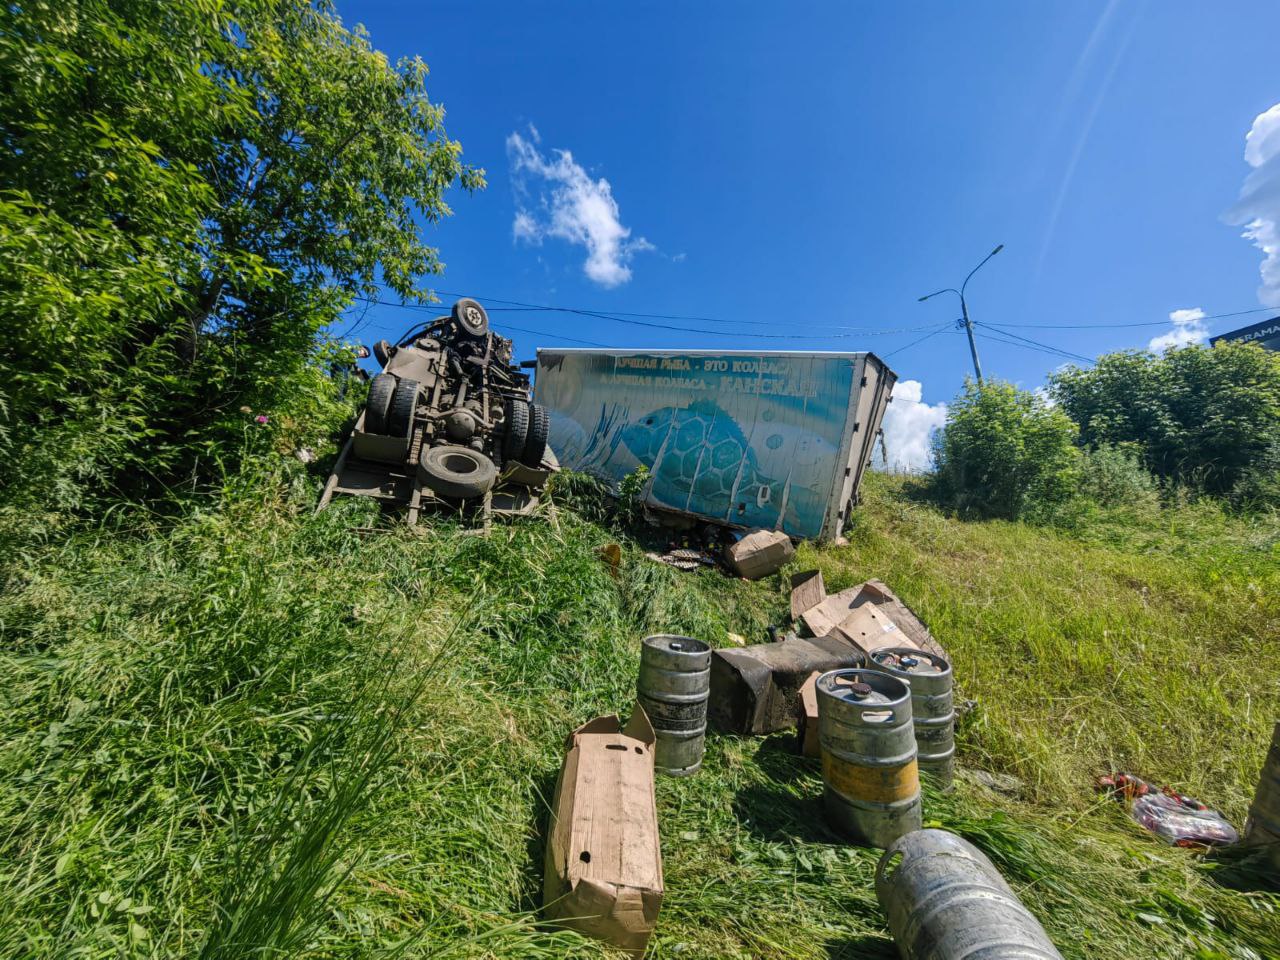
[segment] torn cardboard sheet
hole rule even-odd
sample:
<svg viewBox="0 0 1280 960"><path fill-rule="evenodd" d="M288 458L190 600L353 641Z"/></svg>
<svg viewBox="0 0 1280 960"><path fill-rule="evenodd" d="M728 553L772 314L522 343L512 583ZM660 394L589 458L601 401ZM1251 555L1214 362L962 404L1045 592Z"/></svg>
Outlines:
<svg viewBox="0 0 1280 960"><path fill-rule="evenodd" d="M812 570L793 575L791 579L791 588L790 608L793 621L799 621L802 615L826 599L826 593L821 570Z"/></svg>
<svg viewBox="0 0 1280 960"><path fill-rule="evenodd" d="M816 690L816 682L821 673L815 670L806 679L800 689L800 700L797 718L798 722L801 753L807 757L818 758L821 754L819 732L819 723Z"/></svg>
<svg viewBox="0 0 1280 960"><path fill-rule="evenodd" d="M654 729L638 703L624 730L617 716L598 717L571 733L552 805L552 817L545 858L544 911L548 918L641 956L653 931L663 896L662 866L654 790Z"/></svg>
<svg viewBox="0 0 1280 960"><path fill-rule="evenodd" d="M910 647L918 650L919 646L909 641L892 620L872 604L865 604L856 609L837 625L831 628L830 634L846 639L867 654L890 647Z"/></svg>
<svg viewBox="0 0 1280 960"><path fill-rule="evenodd" d="M818 603L811 603L814 592L805 580L793 589L793 606L809 604L799 617L799 623L813 636L839 635L861 645L863 632L869 638L876 637L874 622L863 617L854 617L863 606L874 610L877 616L896 627L896 637L893 630L883 631L893 643L876 642L872 648L863 648L866 653L890 645L912 646L946 657L946 653L924 624L881 580L869 580L857 586L823 598ZM807 591L799 601L796 597L796 591Z"/></svg>

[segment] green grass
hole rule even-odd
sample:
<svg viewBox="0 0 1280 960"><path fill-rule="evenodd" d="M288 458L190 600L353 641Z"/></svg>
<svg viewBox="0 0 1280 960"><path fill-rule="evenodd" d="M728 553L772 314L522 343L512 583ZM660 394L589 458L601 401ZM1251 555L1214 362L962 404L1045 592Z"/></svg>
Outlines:
<svg viewBox="0 0 1280 960"><path fill-rule="evenodd" d="M347 503L313 519L303 495L257 489L164 524L131 514L94 529L27 540L10 552L0 611L0 956L600 957L599 945L537 926L547 805L568 731L595 714L630 710L641 636L681 631L722 645L729 631L759 640L787 611L781 578L748 585L709 570L688 576L650 562L580 483L565 481L556 516L494 529L486 538L439 519L416 534L378 523L369 503ZM1012 798L965 780L953 794L926 796L926 819L968 836L992 857L1069 957L1280 957L1280 898L1263 888L1250 858L1206 859L1161 845L1091 793L1091 776L1115 766L1182 787L1241 821L1280 702L1280 562L1275 527L1192 506L1145 519L1097 517L1068 534L1014 524L957 522L913 501L901 481L874 477L845 547L803 547L794 567L821 566L830 590L878 575L920 613L954 657L960 695L978 702L959 732L961 766L1017 775L1024 787ZM700 775L657 783L667 893L651 955L666 957L888 958L895 955L870 883L876 854L841 843L822 823L818 772L778 737L712 737ZM615 578L594 552L611 539L624 544L624 564Z"/></svg>

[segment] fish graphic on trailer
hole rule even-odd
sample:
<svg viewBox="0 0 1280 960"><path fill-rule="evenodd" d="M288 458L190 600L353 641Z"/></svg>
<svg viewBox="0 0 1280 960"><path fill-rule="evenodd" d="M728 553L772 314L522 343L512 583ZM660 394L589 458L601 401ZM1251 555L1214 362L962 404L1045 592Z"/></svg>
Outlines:
<svg viewBox="0 0 1280 960"><path fill-rule="evenodd" d="M653 470L651 496L655 502L683 510L717 516L748 524L772 523L777 516L775 481L759 472L756 456L740 426L727 412L709 400L697 400L685 408L665 407L652 411L622 428L622 440L634 456ZM740 503L743 508L741 514L735 509Z"/></svg>

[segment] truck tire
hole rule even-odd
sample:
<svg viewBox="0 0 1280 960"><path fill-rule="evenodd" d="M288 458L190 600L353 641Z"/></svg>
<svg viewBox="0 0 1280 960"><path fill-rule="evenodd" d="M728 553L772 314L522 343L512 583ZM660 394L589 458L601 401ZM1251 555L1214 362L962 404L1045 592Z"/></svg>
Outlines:
<svg viewBox="0 0 1280 960"><path fill-rule="evenodd" d="M483 495L491 489L497 477L497 469L493 462L484 454L466 447L451 445L441 445L424 448L419 457L418 471L420 479L437 495L458 499L469 499Z"/></svg>
<svg viewBox="0 0 1280 960"><path fill-rule="evenodd" d="M380 373L371 380L366 404L364 429L366 433L385 434L387 415L397 384L396 378L392 374Z"/></svg>
<svg viewBox="0 0 1280 960"><path fill-rule="evenodd" d="M400 380L393 394L386 417L386 434L395 437L408 437L411 429L421 386L418 381L406 378Z"/></svg>
<svg viewBox="0 0 1280 960"><path fill-rule="evenodd" d="M457 301L452 308L451 315L461 332L477 339L482 338L489 332L489 322L486 311L476 300L468 298L464 298Z"/></svg>
<svg viewBox="0 0 1280 960"><path fill-rule="evenodd" d="M503 458L508 461L519 460L527 441L530 423L530 411L528 402L518 399L507 400L505 412L505 434L503 444Z"/></svg>
<svg viewBox="0 0 1280 960"><path fill-rule="evenodd" d="M530 418L529 433L520 458L520 462L535 469L539 467L546 450L549 430L549 418L545 409L542 405L534 403L530 405Z"/></svg>
<svg viewBox="0 0 1280 960"><path fill-rule="evenodd" d="M372 353L374 357L381 366L385 368L390 358L392 349L391 345L384 339L375 343L372 349Z"/></svg>

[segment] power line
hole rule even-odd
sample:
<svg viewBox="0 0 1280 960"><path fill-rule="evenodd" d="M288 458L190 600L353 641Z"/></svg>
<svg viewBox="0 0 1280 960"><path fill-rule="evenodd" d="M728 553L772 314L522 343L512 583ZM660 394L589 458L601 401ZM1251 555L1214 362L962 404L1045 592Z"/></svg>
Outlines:
<svg viewBox="0 0 1280 960"><path fill-rule="evenodd" d="M612 316L680 320L728 324L737 324L759 326L777 326L775 321L729 320L715 318L616 311L611 311ZM544 312L550 310L572 312L569 308L526 306L500 306L488 308L488 312ZM846 329L839 327L834 327L830 329Z"/></svg>
<svg viewBox="0 0 1280 960"><path fill-rule="evenodd" d="M537 336L543 336L568 342L589 346L608 349L609 345L594 341L569 337L557 334L523 328L504 323L503 329L525 333Z"/></svg>
<svg viewBox="0 0 1280 960"><path fill-rule="evenodd" d="M1017 337L1004 331L994 331L981 334L983 337L992 341L1033 350L1062 358L1091 364L1096 362L1091 358L1036 341L1027 338ZM985 325L981 325L990 331L990 328Z"/></svg>
<svg viewBox="0 0 1280 960"><path fill-rule="evenodd" d="M897 353L902 352L928 340L937 335L944 332L953 325L949 323L939 327L932 332L922 337L883 355L880 359L887 359Z"/></svg>
<svg viewBox="0 0 1280 960"><path fill-rule="evenodd" d="M493 309L540 310L571 313L616 320L621 317L638 317L650 319L665 319L677 321L687 321L764 326L776 326L773 321L730 320L712 317L617 311L597 311L589 309L523 302L443 290L436 291L448 296L467 297L491 303L505 304L505 307ZM858 332L867 332L870 328L842 325L828 325L824 329ZM910 329L901 332L911 332L927 328L919 327ZM825 339L825 337L814 337L811 339ZM684 328L667 328L663 329L686 329Z"/></svg>
<svg viewBox="0 0 1280 960"><path fill-rule="evenodd" d="M1035 324L1013 323L989 323L983 324L990 327L1057 329L1099 329L1167 326L1174 321L1167 319L1160 321L1108 324ZM1196 322L1208 321L1265 312L1273 312L1277 309L1273 307L1262 307L1247 310L1224 313L1196 318Z"/></svg>
<svg viewBox="0 0 1280 960"><path fill-rule="evenodd" d="M557 312L589 317L637 326L718 337L784 340L814 340L849 339L855 336L888 335L933 329L929 326L874 330L858 328L839 328L858 331L858 333L798 334L763 334L740 332L730 332L653 323L605 313L574 308L528 304L485 297L474 297L478 299L530 308L528 312ZM356 297L356 300L405 309L439 313L436 308L423 304L408 304L379 299ZM448 291L438 291L450 296L457 295Z"/></svg>

